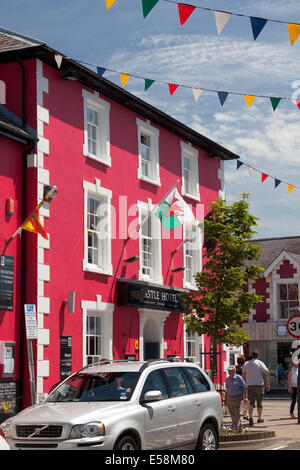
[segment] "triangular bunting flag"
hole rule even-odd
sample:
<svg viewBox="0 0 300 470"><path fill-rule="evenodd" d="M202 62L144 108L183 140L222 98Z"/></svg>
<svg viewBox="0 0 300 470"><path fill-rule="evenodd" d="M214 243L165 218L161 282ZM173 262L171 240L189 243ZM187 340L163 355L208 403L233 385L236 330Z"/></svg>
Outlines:
<svg viewBox="0 0 300 470"><path fill-rule="evenodd" d="M106 6L107 10L109 10L113 4L114 4L116 0L106 0Z"/></svg>
<svg viewBox="0 0 300 470"><path fill-rule="evenodd" d="M298 37L300 33L300 24L287 23L287 26L290 40L291 44L292 46Z"/></svg>
<svg viewBox="0 0 300 470"><path fill-rule="evenodd" d="M149 79L145 79L145 90L143 91L147 91L151 86L154 82L154 80Z"/></svg>
<svg viewBox="0 0 300 470"><path fill-rule="evenodd" d="M106 70L106 69L101 67L97 67L97 72L99 80L100 78L101 80L102 76Z"/></svg>
<svg viewBox="0 0 300 470"><path fill-rule="evenodd" d="M143 14L144 18L146 18L146 17L158 2L160 0L142 0Z"/></svg>
<svg viewBox="0 0 300 470"><path fill-rule="evenodd" d="M255 97L256 96L250 95L243 95L249 108L250 108L252 104Z"/></svg>
<svg viewBox="0 0 300 470"><path fill-rule="evenodd" d="M261 181L262 183L267 179L269 175L268 175L264 173L262 173L261 177Z"/></svg>
<svg viewBox="0 0 300 470"><path fill-rule="evenodd" d="M191 15L194 11L196 7L190 5L178 3L179 18L180 20L181 25L183 25Z"/></svg>
<svg viewBox="0 0 300 470"><path fill-rule="evenodd" d="M255 171L253 167L252 169L250 166L249 171L249 175L251 176L254 172Z"/></svg>
<svg viewBox="0 0 300 470"><path fill-rule="evenodd" d="M281 180L275 178L275 188L277 188L281 182Z"/></svg>
<svg viewBox="0 0 300 470"><path fill-rule="evenodd" d="M124 73L120 73L120 77L122 85L122 87L124 87L128 80L130 76L130 75Z"/></svg>
<svg viewBox="0 0 300 470"><path fill-rule="evenodd" d="M229 20L232 15L230 14L232 13L225 13L220 11L216 11L214 12L216 24L218 35L220 35L220 34Z"/></svg>
<svg viewBox="0 0 300 470"><path fill-rule="evenodd" d="M178 85L174 84L170 84L170 83L168 84L169 90L171 95L173 95L176 90L178 87Z"/></svg>
<svg viewBox="0 0 300 470"><path fill-rule="evenodd" d="M63 56L59 54L55 54L55 60L58 67L60 69L63 58Z"/></svg>
<svg viewBox="0 0 300 470"><path fill-rule="evenodd" d="M300 99L296 99L295 101L298 108L300 111Z"/></svg>
<svg viewBox="0 0 300 470"><path fill-rule="evenodd" d="M268 20L266 19L254 17L250 17L250 18L252 29L254 40L256 40L258 36L267 22Z"/></svg>
<svg viewBox="0 0 300 470"><path fill-rule="evenodd" d="M270 97L270 100L274 111L275 111L281 99L281 98Z"/></svg>
<svg viewBox="0 0 300 470"><path fill-rule="evenodd" d="M288 184L288 193L289 193L296 187L294 185Z"/></svg>
<svg viewBox="0 0 300 470"><path fill-rule="evenodd" d="M203 90L198 88L194 88L192 89L194 97L196 102L198 102L198 100L201 95L203 91Z"/></svg>
<svg viewBox="0 0 300 470"><path fill-rule="evenodd" d="M226 98L227 100L228 93L229 92L218 92L219 99L220 101L220 103L223 107L223 103L224 105Z"/></svg>
<svg viewBox="0 0 300 470"><path fill-rule="evenodd" d="M237 169L239 169L244 163L238 160L237 161Z"/></svg>

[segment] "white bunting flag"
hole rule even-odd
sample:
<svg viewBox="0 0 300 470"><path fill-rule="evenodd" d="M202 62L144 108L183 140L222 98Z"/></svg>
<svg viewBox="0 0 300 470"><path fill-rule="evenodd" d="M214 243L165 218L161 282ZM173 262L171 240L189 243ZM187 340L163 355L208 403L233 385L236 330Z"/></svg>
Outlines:
<svg viewBox="0 0 300 470"><path fill-rule="evenodd" d="M232 13L227 13L219 11L216 11L214 12L215 16L216 26L217 27L218 35L220 35L220 34L229 20L232 15L230 14Z"/></svg>
<svg viewBox="0 0 300 470"><path fill-rule="evenodd" d="M198 100L201 95L203 91L202 89L198 88L194 88L192 89L194 97L196 102L198 102Z"/></svg>
<svg viewBox="0 0 300 470"><path fill-rule="evenodd" d="M55 60L58 67L60 69L63 58L63 56L59 54L55 54Z"/></svg>

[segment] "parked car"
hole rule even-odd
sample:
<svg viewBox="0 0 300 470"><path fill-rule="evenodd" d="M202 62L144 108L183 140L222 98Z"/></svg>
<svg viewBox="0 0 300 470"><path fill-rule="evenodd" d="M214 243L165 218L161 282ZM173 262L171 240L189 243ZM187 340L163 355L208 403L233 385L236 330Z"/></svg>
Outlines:
<svg viewBox="0 0 300 470"><path fill-rule="evenodd" d="M1 434L0 432L0 451L5 450L10 450L10 448L6 440Z"/></svg>
<svg viewBox="0 0 300 470"><path fill-rule="evenodd" d="M209 378L196 364L182 360L180 361L156 360L147 362L123 361L101 362L84 368L69 377L57 386L47 397L43 403L34 405L5 421L1 426L11 449L57 449L134 450L183 449L214 450L218 448L219 432L222 420L222 409L220 397Z"/></svg>

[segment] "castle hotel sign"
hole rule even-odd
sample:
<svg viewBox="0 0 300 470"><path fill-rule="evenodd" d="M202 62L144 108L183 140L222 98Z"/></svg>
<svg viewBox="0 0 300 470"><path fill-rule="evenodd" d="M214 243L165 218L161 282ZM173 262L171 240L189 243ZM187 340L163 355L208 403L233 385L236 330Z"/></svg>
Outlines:
<svg viewBox="0 0 300 470"><path fill-rule="evenodd" d="M117 279L118 299L118 305L137 308L146 308L158 310L162 310L176 312L180 313L184 312L179 294L186 291L179 289L163 286L163 287L149 284L145 282L135 281L124 279Z"/></svg>

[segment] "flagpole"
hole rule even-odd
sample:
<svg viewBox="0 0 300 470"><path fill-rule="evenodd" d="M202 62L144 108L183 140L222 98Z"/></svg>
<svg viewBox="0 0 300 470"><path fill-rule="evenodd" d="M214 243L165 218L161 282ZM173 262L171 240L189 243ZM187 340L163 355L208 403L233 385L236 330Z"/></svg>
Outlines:
<svg viewBox="0 0 300 470"><path fill-rule="evenodd" d="M57 194L57 190L56 186L53 186L51 190L49 191L35 208L30 214L22 223L18 228L14 234L7 240L5 242L5 246L2 254L4 255L7 248L12 241L18 234L21 235L22 229L25 224L31 217L34 212L39 210L44 204L46 202Z"/></svg>
<svg viewBox="0 0 300 470"><path fill-rule="evenodd" d="M154 207L147 216L141 223L142 224L138 224L136 228L128 237L125 241L126 244L136 232L140 230L141 226L150 218L153 213L163 202L166 198L171 192L173 190L176 188L180 181L181 180L177 180L175 184L171 187L163 197Z"/></svg>
<svg viewBox="0 0 300 470"><path fill-rule="evenodd" d="M177 247L172 253L172 256L180 249L182 245L191 240L192 240L193 237L191 235L190 237L186 237ZM198 223L196 227L195 227L196 229L200 227L201 225L201 221L197 221Z"/></svg>

